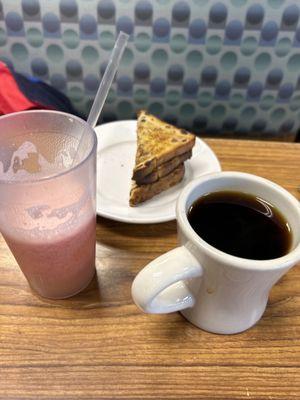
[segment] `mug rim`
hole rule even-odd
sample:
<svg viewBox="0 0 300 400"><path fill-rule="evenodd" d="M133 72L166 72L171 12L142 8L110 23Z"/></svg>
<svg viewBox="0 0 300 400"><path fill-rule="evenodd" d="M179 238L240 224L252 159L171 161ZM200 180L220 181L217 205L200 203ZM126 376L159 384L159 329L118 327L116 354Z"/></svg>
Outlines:
<svg viewBox="0 0 300 400"><path fill-rule="evenodd" d="M211 179L219 177L244 178L249 181L261 183L278 192L285 197L288 202L294 207L300 218L300 206L296 198L284 188L277 184L265 178L252 174L235 171L222 171L206 174L194 180L184 187L178 198L176 206L176 214L177 222L187 238L198 248L200 247L204 251L217 262L227 263L236 268L242 269L266 271L283 269L300 260L300 241L296 244L295 248L283 256L272 259L260 260L251 259L234 256L216 248L208 243L195 232L188 221L186 209L186 204L189 196L193 189L205 182Z"/></svg>

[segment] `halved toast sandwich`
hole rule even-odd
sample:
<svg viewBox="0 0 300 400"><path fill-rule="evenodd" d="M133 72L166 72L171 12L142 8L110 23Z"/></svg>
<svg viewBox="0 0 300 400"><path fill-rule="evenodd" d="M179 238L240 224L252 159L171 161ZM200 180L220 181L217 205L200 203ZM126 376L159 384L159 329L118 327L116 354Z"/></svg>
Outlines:
<svg viewBox="0 0 300 400"><path fill-rule="evenodd" d="M192 149L195 143L195 136L185 130L177 128L156 118L145 111L141 111L138 115L137 128L137 144L136 159L132 177L133 181L132 188L130 194L130 205L135 206L140 203L149 199L161 192L173 186L181 181L184 175L184 161L191 157L192 153Z"/></svg>

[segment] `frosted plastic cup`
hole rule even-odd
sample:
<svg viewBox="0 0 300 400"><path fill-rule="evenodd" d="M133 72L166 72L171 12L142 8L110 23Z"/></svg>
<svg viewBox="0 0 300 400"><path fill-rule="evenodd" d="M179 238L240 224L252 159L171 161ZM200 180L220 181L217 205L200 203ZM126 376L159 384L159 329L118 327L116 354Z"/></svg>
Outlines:
<svg viewBox="0 0 300 400"><path fill-rule="evenodd" d="M69 297L79 292L87 286L92 279L95 272L95 243L96 221L95 201L96 173L96 156L97 140L94 130L83 120L72 115L54 111L27 111L0 117L0 230L28 282L32 289L42 296L55 299Z"/></svg>

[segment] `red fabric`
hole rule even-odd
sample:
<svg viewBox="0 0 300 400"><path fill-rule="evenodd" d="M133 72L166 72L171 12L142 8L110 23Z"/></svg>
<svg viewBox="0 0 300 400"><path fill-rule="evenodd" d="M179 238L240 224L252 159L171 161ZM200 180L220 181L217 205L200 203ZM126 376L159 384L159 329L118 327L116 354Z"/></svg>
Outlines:
<svg viewBox="0 0 300 400"><path fill-rule="evenodd" d="M0 114L7 114L15 112L20 111L39 108L46 108L38 103L32 102L23 95L18 86L13 76L8 68L4 63L0 62Z"/></svg>

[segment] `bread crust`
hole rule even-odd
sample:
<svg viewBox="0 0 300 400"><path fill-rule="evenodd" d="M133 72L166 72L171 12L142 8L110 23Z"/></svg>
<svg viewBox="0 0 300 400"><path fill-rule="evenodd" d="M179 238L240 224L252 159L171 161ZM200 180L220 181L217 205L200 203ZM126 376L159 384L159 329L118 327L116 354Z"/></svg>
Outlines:
<svg viewBox="0 0 300 400"><path fill-rule="evenodd" d="M150 199L156 195L174 186L178 183L183 179L185 168L183 163L176 168L174 170L157 181L153 183L142 185L138 185L133 180L132 187L130 193L130 198L129 202L130 206L137 206L138 204Z"/></svg>
<svg viewBox="0 0 300 400"><path fill-rule="evenodd" d="M132 179L140 183L144 178L155 170L161 165L176 157L189 152L195 144L195 136L184 129L180 129L164 122L142 110L138 113L137 130L137 146L136 161L133 173Z"/></svg>
<svg viewBox="0 0 300 400"><path fill-rule="evenodd" d="M189 151L179 156L177 156L166 162L157 167L156 169L149 174L139 180L135 180L138 185L147 184L155 182L168 174L176 168L185 161L192 157L192 150Z"/></svg>

